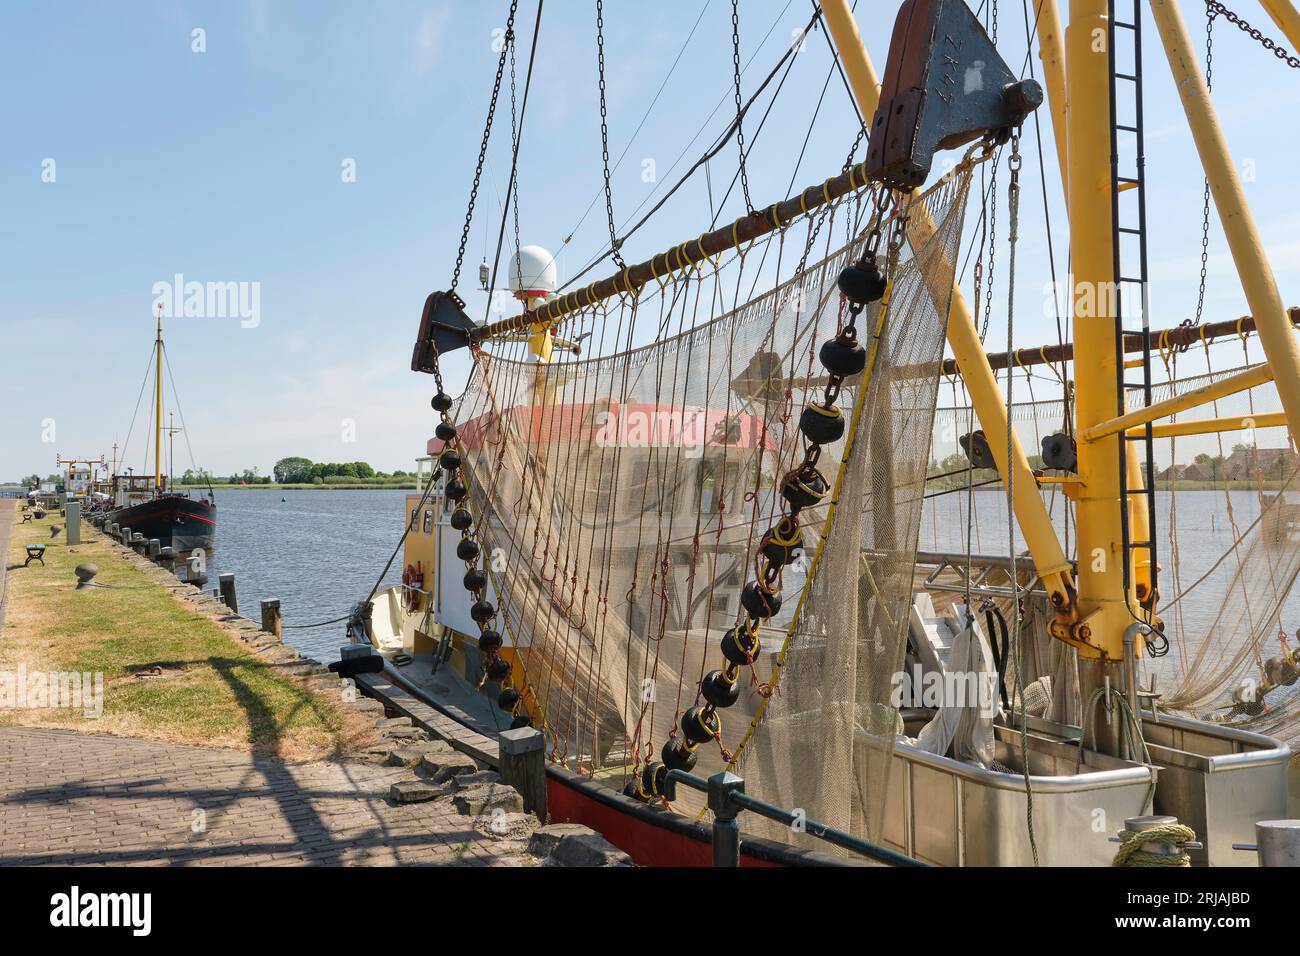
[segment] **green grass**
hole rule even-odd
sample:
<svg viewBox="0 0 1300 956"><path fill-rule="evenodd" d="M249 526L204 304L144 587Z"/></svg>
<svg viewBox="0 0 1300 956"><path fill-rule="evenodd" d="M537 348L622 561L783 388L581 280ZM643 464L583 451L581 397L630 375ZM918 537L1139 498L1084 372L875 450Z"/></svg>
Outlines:
<svg viewBox="0 0 1300 956"><path fill-rule="evenodd" d="M7 564L21 565L27 543L46 542L45 563L9 571L9 604L0 643L0 669L14 671L21 661L31 671L102 672L105 690L103 715L89 718L79 710L34 709L0 712L0 723L15 722L255 750L292 759L309 759L343 751L370 734L365 721L259 658L215 623L174 598L163 585L126 561L120 550L85 527L82 544L71 548L49 535L49 524L66 522L54 513L32 524L16 524ZM74 567L86 560L99 566L96 582L116 587L75 590ZM164 677L137 677L139 673L155 666L164 667Z"/></svg>

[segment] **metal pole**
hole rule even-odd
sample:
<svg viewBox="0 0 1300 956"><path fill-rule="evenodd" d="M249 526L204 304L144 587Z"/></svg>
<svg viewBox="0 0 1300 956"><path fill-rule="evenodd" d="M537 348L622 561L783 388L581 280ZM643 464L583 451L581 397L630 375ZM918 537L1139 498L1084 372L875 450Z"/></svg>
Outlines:
<svg viewBox="0 0 1300 956"><path fill-rule="evenodd" d="M740 831L738 819L740 809L731 799L733 794L744 792L744 782L742 778L728 771L723 771L708 778L708 804L713 814L712 843L713 863L714 867L740 867Z"/></svg>
<svg viewBox="0 0 1300 956"><path fill-rule="evenodd" d="M1268 365L1272 371L1279 398L1288 418L1293 441L1297 438L1300 421L1300 346L1294 334L1217 116L1180 9L1174 0L1151 0L1152 14L1161 36L1190 127L1248 303L1255 320Z"/></svg>
<svg viewBox="0 0 1300 956"><path fill-rule="evenodd" d="M989 363L969 306L957 284L953 284L947 326L947 339L982 427L988 436L999 474L1005 477L1014 468L1014 508L1018 524L1028 545L1037 572L1058 611L1065 613L1074 606L1074 593L1071 566L1063 550L1018 437L1012 432L1011 457L1001 436L1008 435L1008 412L995 375ZM821 4L829 32L838 51L862 115L870 123L879 105L880 84L846 0L825 0ZM931 216L923 203L914 208L907 230L914 247L920 247L936 230ZM1054 627L1054 633L1063 639L1075 637Z"/></svg>
<svg viewBox="0 0 1300 956"><path fill-rule="evenodd" d="M1292 52L1300 51L1300 14L1289 0L1260 0L1261 5L1285 35L1292 48Z"/></svg>

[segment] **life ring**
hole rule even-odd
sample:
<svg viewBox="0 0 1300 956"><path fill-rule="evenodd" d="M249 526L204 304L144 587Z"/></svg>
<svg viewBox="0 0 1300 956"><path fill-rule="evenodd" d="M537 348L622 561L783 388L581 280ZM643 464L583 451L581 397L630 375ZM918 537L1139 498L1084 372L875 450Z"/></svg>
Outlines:
<svg viewBox="0 0 1300 956"><path fill-rule="evenodd" d="M407 564L402 574L403 592L403 605L407 613L413 613L420 608L421 594L415 589L422 587L424 578L421 562L414 565Z"/></svg>

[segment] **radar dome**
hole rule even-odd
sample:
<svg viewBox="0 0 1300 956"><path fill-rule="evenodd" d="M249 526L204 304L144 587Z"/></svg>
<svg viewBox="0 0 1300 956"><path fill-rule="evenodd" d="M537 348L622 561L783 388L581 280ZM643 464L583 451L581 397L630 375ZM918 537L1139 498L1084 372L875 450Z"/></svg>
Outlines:
<svg viewBox="0 0 1300 956"><path fill-rule="evenodd" d="M536 296L555 292L558 286L556 265L554 256L542 247L534 245L525 245L510 260L508 272L508 288L519 296L531 295Z"/></svg>

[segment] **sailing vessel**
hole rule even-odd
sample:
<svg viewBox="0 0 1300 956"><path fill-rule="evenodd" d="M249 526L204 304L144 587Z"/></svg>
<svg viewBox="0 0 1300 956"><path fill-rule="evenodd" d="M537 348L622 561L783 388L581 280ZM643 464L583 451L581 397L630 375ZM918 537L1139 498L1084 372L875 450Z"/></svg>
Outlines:
<svg viewBox="0 0 1300 956"><path fill-rule="evenodd" d="M158 315L152 367L154 372L153 433L153 475L136 475L131 472L116 472L111 477L110 501L104 507L104 525L114 524L141 534L146 541L157 539L162 547L170 547L179 552L199 549L210 551L214 545L216 529L216 502L211 487L206 498L172 490L162 465L164 345L161 306Z"/></svg>
<svg viewBox="0 0 1300 956"><path fill-rule="evenodd" d="M1295 465L1258 504L1260 518L1234 535L1215 566L1190 584L1179 568L1176 469L1161 488L1155 466L1180 438L1273 428L1292 444L1300 415L1300 347L1267 262L1178 4L1155 0L1149 6L1207 177L1206 218L1217 208L1252 314L1233 321L1156 324L1147 297L1142 6L1120 15L1113 0L1072 0L1064 31L1055 0L1039 0L1025 26L1037 45L1043 80L1009 68L986 28L961 0L906 0L898 5L882 87L846 0L822 0L808 29L825 29L862 118L846 120L855 139L842 173L760 210L750 206L743 139L738 152L748 214L635 264L623 260L607 184L612 274L566 294L545 251L518 246L506 273L519 315L475 323L453 285L425 301L411 368L434 376L436 425L407 504L403 583L361 606L348 632L386 655L385 677L483 736L533 727L545 742L550 820L589 823L644 864L707 863L706 800L682 780L734 785L817 826L793 826L745 815L744 862L791 863L833 849L810 834L834 829L877 862L955 865L1101 865L1121 861L1248 866L1257 822L1287 817L1287 775L1300 714L1300 658L1281 630L1300 560L1286 500ZM1072 283L1058 343L1018 348L1013 333L1022 171L1051 149L1022 150L1021 137L1046 103L1068 207ZM1002 173L1006 351L989 348L976 316L993 310L993 191ZM921 523L936 501L958 502L959 548L920 549ZM1241 367L1180 377L1178 356L1223 342L1247 350ZM1056 399L1016 401L1015 380L1038 369L1057 376ZM1218 613L1199 621L1186 613L1212 574L1226 575ZM459 398L448 393L442 360L468 348L473 369ZM979 231L972 300L960 288L959 247ZM483 141L486 148L504 67L515 46L513 2ZM976 550L976 525L993 511L1001 523L992 553ZM737 116L719 140L739 139L749 122L736 73ZM1285 30L1300 23L1288 1L1268 5ZM966 222L972 194L981 197L977 229ZM1213 417L1175 418L1210 403ZM511 114L515 154L524 116ZM948 451L960 464L936 474Z"/></svg>

